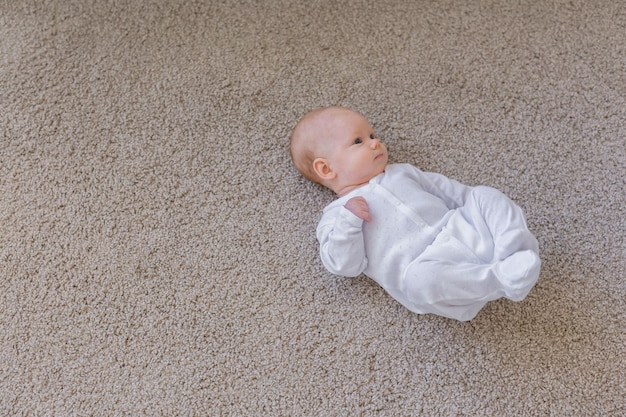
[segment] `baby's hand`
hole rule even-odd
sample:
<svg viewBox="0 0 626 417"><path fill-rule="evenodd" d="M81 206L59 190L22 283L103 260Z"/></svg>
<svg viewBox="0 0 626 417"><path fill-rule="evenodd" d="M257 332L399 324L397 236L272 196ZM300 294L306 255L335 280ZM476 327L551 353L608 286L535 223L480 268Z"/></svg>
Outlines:
<svg viewBox="0 0 626 417"><path fill-rule="evenodd" d="M366 221L371 221L371 216L369 211L369 207L366 200L361 196L351 198L345 205L346 210L347 209L358 217Z"/></svg>

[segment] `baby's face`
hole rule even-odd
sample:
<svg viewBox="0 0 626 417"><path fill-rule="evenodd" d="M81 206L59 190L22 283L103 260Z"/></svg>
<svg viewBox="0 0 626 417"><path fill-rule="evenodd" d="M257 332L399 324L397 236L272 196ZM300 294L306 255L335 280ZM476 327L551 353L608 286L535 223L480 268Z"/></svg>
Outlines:
<svg viewBox="0 0 626 417"><path fill-rule="evenodd" d="M366 184L370 180L384 171L388 160L387 148L377 139L373 129L365 118L358 113L347 110L343 110L332 116L328 128L332 129L332 135L322 146L322 151L331 168L336 174L337 185L334 190L347 190Z"/></svg>

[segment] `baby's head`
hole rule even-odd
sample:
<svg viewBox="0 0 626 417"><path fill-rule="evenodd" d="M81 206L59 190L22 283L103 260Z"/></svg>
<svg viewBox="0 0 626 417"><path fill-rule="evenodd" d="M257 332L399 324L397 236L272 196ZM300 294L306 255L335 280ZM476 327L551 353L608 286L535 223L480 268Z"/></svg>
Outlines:
<svg viewBox="0 0 626 417"><path fill-rule="evenodd" d="M332 189L340 196L367 183L371 179L384 171L388 157L386 148L377 138L370 124L361 114L343 107L322 107L309 112L298 122L291 135L290 150L293 163L301 174L308 179Z"/></svg>

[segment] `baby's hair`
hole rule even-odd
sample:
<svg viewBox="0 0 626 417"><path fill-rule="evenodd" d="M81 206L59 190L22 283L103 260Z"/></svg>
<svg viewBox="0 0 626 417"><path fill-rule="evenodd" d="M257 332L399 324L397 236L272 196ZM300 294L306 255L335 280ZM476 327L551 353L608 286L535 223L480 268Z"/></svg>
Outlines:
<svg viewBox="0 0 626 417"><path fill-rule="evenodd" d="M290 155L293 163L296 168L304 177L313 182L320 183L320 180L313 169L313 162L316 157L313 150L315 141L320 139L315 137L311 131L312 124L318 115L331 107L319 107L305 114L299 121L293 129L290 139Z"/></svg>
<svg viewBox="0 0 626 417"><path fill-rule="evenodd" d="M296 125L292 132L290 139L290 153L292 161L297 170L306 178L311 181L317 183L322 184L321 180L315 172L313 168L313 162L319 155L315 155L315 146L322 138L318 137L318 133L312 131L315 123L322 114L334 111L342 111L353 112L353 110L347 108L336 106L330 106L326 107L319 107L305 114Z"/></svg>

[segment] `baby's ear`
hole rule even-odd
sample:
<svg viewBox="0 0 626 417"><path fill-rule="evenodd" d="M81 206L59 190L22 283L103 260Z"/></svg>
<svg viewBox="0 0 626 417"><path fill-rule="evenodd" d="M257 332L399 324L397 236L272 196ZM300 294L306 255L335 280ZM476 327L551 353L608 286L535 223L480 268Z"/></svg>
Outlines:
<svg viewBox="0 0 626 417"><path fill-rule="evenodd" d="M333 179L336 175L330 166L327 160L323 158L318 158L313 161L313 169L316 174L321 180L325 181Z"/></svg>

